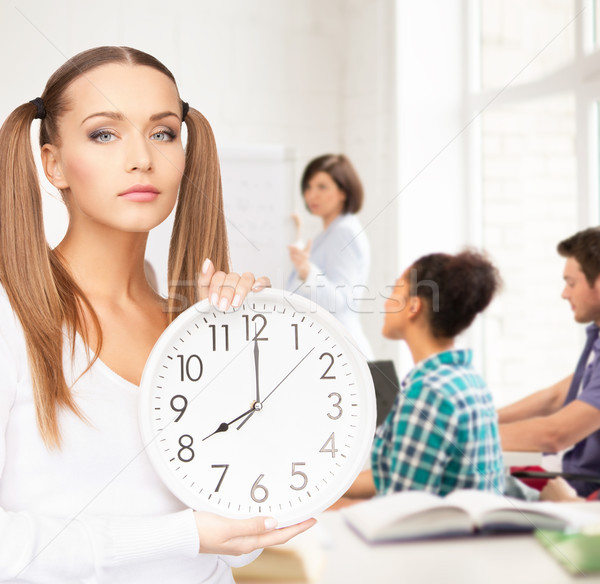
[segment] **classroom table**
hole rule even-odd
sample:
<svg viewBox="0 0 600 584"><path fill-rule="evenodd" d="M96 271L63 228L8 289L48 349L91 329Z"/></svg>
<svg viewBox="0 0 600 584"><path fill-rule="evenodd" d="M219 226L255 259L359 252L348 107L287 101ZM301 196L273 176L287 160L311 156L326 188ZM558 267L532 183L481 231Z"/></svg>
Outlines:
<svg viewBox="0 0 600 584"><path fill-rule="evenodd" d="M535 540L532 534L491 535L369 545L348 526L339 511L322 513L319 517L319 529L318 536L323 542L323 567L314 584L564 584L572 583L589 584L600 584L600 573L592 576L572 576ZM598 514L600 522L600 502L576 504L585 505L584 510ZM266 584L267 580L263 579L260 584Z"/></svg>
<svg viewBox="0 0 600 584"><path fill-rule="evenodd" d="M531 534L491 535L372 545L367 544L347 526L339 512L323 513L319 520L331 537L331 547L327 550L324 570L318 584L495 584L529 584L600 583L600 574L589 577L573 577L549 555ZM600 518L600 503L587 503L594 506Z"/></svg>

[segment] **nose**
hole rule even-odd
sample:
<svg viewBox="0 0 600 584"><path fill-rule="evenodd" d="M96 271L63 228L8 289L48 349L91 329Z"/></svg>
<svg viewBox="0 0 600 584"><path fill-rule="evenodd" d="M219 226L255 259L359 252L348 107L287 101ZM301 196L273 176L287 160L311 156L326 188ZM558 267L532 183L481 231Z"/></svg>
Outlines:
<svg viewBox="0 0 600 584"><path fill-rule="evenodd" d="M152 170L153 164L152 159L153 155L152 148L152 144L140 133L136 132L135 135L131 135L130 140L130 144L127 153L127 167L129 172L138 171L147 172Z"/></svg>
<svg viewBox="0 0 600 584"><path fill-rule="evenodd" d="M561 298L566 299L570 298L569 297L568 291L568 287L566 285L563 289L561 296Z"/></svg>

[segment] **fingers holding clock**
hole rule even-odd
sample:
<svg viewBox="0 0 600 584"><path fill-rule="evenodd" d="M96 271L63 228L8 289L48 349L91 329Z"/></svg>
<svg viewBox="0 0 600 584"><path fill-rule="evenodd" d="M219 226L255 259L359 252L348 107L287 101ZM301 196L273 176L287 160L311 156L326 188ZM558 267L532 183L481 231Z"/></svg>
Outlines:
<svg viewBox="0 0 600 584"><path fill-rule="evenodd" d="M298 524L276 530L276 521L271 518L258 517L242 520L224 518L211 513L194 511L200 543L199 553L238 555L249 553L257 549L285 543L295 536L307 530L316 523L316 519L310 519Z"/></svg>
<svg viewBox="0 0 600 584"><path fill-rule="evenodd" d="M240 306L247 295L249 291L258 291L270 286L270 280L266 277L255 278L254 274L250 272L246 272L241 275L234 272L226 273L222 271L216 271L214 265L211 260L207 258L202 267L202 272L198 278L199 296L199 300L209 299L211 304L223 311L227 311L231 305L235 308Z"/></svg>
<svg viewBox="0 0 600 584"><path fill-rule="evenodd" d="M253 285L252 286L252 290L253 292L257 292L262 290L266 288L270 288L271 287L271 283L270 279L266 276L263 276L256 278Z"/></svg>

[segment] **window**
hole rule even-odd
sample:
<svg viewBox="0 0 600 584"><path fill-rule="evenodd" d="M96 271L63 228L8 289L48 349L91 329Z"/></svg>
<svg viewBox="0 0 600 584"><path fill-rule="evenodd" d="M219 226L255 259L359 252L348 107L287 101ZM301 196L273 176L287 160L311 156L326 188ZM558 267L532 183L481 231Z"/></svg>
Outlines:
<svg viewBox="0 0 600 584"><path fill-rule="evenodd" d="M469 119L481 112L477 118L480 165L472 165L470 184L474 185L481 212L470 220L480 222L480 242L498 266L504 279L504 288L483 319L483 362L487 381L501 405L554 382L573 371L582 343L582 327L574 323L568 303L561 299L563 259L556 254L556 243L580 229L598 223L598 177L600 168L597 145L600 132L597 112L600 99L600 56L592 42L597 13L593 5L581 2L533 0L523 3L508 3L501 0L483 0L471 5L472 36L477 39L479 68L473 68L469 86L474 88L469 100Z"/></svg>

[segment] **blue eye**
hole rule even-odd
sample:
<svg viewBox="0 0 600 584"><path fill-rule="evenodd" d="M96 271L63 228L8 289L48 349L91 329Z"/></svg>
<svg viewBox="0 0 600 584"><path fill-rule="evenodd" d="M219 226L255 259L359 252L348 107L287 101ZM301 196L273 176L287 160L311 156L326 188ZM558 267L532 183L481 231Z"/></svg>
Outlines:
<svg viewBox="0 0 600 584"><path fill-rule="evenodd" d="M116 137L113 132L106 130L103 129L93 132L90 136L91 139L97 142L103 143L107 143L113 141Z"/></svg>
<svg viewBox="0 0 600 584"><path fill-rule="evenodd" d="M151 138L157 141L170 141L174 139L175 139L175 134L173 132L166 130L162 130L157 132L156 132L151 135Z"/></svg>

